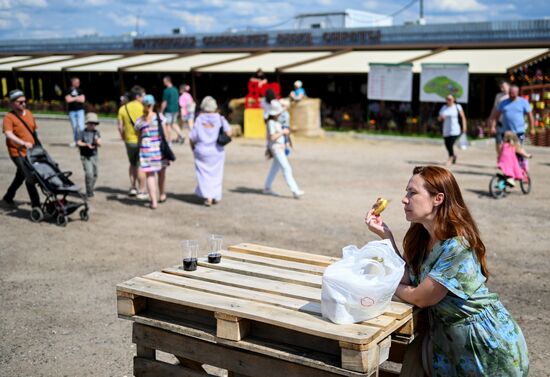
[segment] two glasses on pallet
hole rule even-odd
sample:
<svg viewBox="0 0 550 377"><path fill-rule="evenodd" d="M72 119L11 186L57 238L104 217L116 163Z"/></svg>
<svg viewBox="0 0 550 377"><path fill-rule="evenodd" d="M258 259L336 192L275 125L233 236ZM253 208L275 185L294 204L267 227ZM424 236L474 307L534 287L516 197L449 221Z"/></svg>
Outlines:
<svg viewBox="0 0 550 377"><path fill-rule="evenodd" d="M181 242L183 254L183 267L185 271L193 271L197 269L198 256L199 250L199 244L197 240L185 240ZM208 254L208 263L220 263L221 259L221 254L223 239L222 235L211 234L208 238L209 251Z"/></svg>

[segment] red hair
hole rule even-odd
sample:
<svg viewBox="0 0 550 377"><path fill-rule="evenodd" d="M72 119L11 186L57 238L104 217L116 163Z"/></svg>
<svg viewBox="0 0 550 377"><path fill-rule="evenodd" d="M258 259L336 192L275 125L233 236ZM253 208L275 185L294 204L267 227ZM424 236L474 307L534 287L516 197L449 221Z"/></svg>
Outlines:
<svg viewBox="0 0 550 377"><path fill-rule="evenodd" d="M480 264L482 274L487 278L489 274L485 255L487 250L480 237L478 228L469 211L464 201L458 184L450 171L441 167L433 166L415 167L412 174L421 176L425 180L424 188L433 196L439 193L444 193L443 203L437 207L434 222L434 233L437 240L443 240L458 236L464 237L467 247L475 253ZM405 236L403 243L405 260L416 276L420 276L420 267L428 252L428 245L430 241L430 235L421 223L412 223Z"/></svg>

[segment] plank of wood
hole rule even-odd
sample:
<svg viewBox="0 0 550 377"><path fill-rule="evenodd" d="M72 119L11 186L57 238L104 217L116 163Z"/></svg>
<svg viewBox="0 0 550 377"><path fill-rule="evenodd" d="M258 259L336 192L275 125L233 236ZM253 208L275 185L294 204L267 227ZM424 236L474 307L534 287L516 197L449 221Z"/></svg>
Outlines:
<svg viewBox="0 0 550 377"><path fill-rule="evenodd" d="M318 275L288 270L282 268L253 264L222 258L221 262L216 264L208 263L207 258L198 258L198 265L201 267L232 272L247 276L251 276L274 280L292 283L319 288L321 288L322 277Z"/></svg>
<svg viewBox="0 0 550 377"><path fill-rule="evenodd" d="M412 314L414 306L406 303L391 301L388 307L385 311L385 315L392 316L398 319L402 319Z"/></svg>
<svg viewBox="0 0 550 377"><path fill-rule="evenodd" d="M317 316L264 304L202 292L192 290L138 277L121 284L117 285L117 292L121 291L155 299L166 301L181 305L194 307L215 312L220 312L231 315L274 325L326 338L353 343L368 343L382 331L378 328L364 325L337 325Z"/></svg>
<svg viewBox="0 0 550 377"><path fill-rule="evenodd" d="M331 257L314 254L270 247L248 243L242 243L237 245L231 246L228 248L230 251L250 254L291 261L311 264L323 267L327 267L341 258Z"/></svg>
<svg viewBox="0 0 550 377"><path fill-rule="evenodd" d="M286 270L309 273L317 275L321 275L324 273L325 267L304 263L290 261L277 258L266 257L252 254L242 253L230 251L222 251L223 258L226 258L242 262L282 268Z"/></svg>
<svg viewBox="0 0 550 377"><path fill-rule="evenodd" d="M321 299L321 290L317 288L279 281L260 278L252 276L244 276L240 274L223 271L204 268L199 268L195 271L185 271L178 266L162 269L163 272L188 278L217 283L240 288L250 289L262 292L275 293L284 296L307 300L320 303Z"/></svg>
<svg viewBox="0 0 550 377"><path fill-rule="evenodd" d="M220 344L229 347L241 349L246 351L264 355L298 364L299 364L333 373L335 375L340 375L350 377L363 377L366 375L356 372L345 370L334 364L324 354L311 352L304 353L303 349L295 350L291 347L285 347L275 346L266 341L261 341L250 337L239 342L230 341L218 338L213 333L208 330L202 330L188 327L186 323L170 323L163 320L150 317L148 312L146 317L144 314L123 318L148 326L166 330L175 334L183 335L182 340L184 340L188 337L199 339L203 341Z"/></svg>
<svg viewBox="0 0 550 377"><path fill-rule="evenodd" d="M301 299L292 298L275 294L257 291L250 289L241 288L194 279L190 279L172 274L159 272L154 272L143 277L145 278L179 286L194 289L198 291L208 292L218 294L221 292L228 297L240 298L272 305L283 307L289 309L297 310L317 315L321 313L320 303Z"/></svg>
<svg viewBox="0 0 550 377"><path fill-rule="evenodd" d="M134 376L139 377L156 377L160 376L167 377L201 377L214 376L212 375L191 370L182 366L139 357L134 357Z"/></svg>
<svg viewBox="0 0 550 377"><path fill-rule="evenodd" d="M301 377L305 376L328 377L335 377L334 373L281 359L274 358L257 353L248 352L235 348L187 337L183 340L181 335L167 331L134 323L133 334L133 341L165 352L177 354L186 358L225 369L247 376L258 376L259 370L262 377Z"/></svg>
<svg viewBox="0 0 550 377"><path fill-rule="evenodd" d="M236 274L231 277L224 274L217 279L207 281L196 279L197 275L202 273L198 271L188 272L175 267L163 270L167 273L154 272L145 276L150 279L207 292L216 293L224 291L226 295L231 297L242 298L283 307L317 315L321 315L321 307L319 298L321 293L319 289L315 294L316 299L306 299L283 296L290 293L293 296L292 292L296 293L300 292L308 294L313 293L310 289L305 291L299 286L280 286L280 284L270 284L268 280L254 281L250 281L249 278L243 278ZM402 312L394 312L393 316L384 314L370 320L362 322L362 324L383 328L386 328L395 322L396 316L400 316ZM238 286L248 287L246 288L240 288L226 285L239 279ZM259 288L268 290L270 285L274 293L255 290ZM203 275L213 275L206 272ZM183 277L189 277L194 279L187 279Z"/></svg>

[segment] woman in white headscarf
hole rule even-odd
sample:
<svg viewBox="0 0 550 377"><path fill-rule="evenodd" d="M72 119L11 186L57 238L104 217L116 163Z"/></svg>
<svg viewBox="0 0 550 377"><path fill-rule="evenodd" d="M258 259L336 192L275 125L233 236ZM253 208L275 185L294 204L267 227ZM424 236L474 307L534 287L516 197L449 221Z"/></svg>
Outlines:
<svg viewBox="0 0 550 377"><path fill-rule="evenodd" d="M217 112L218 108L216 101L211 96L207 96L202 101L200 107L201 113L196 119L189 137L195 160L195 166L198 184L195 192L199 197L203 198L205 206L210 206L220 201L222 197L222 189L225 154L224 148L217 143L220 132L224 132L227 136L231 135L230 127L226 119Z"/></svg>

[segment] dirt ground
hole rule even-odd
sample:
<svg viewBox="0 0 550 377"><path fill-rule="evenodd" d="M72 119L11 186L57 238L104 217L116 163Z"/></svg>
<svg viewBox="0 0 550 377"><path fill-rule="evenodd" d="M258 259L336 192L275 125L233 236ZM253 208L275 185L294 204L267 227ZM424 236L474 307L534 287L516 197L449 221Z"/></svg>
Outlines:
<svg viewBox="0 0 550 377"><path fill-rule="evenodd" d="M127 161L123 145L117 138L114 125L107 123L100 125L104 143L100 151L100 170L96 196L91 201L90 222L81 222L75 213L66 229L49 222L30 223L28 197L23 186L16 196L19 206L16 210L0 207L0 376L132 376L132 359L135 349L131 341L131 322L117 319L115 289L116 283L178 263L180 259L179 240L200 239L204 247L209 233L224 234L226 245L245 241L330 255L340 255L341 248L349 244L362 245L375 237L366 230L363 222L364 214L377 197L383 195L392 201L384 214L399 241L408 227L400 201L412 169L416 165L442 162L446 159L443 144L394 141L358 140L348 137L319 140L296 140L296 150L290 155L296 179L307 195L301 200L292 199L282 177L278 177L274 189L281 197L262 196L261 190L269 165L264 159L262 141L237 140L228 146L223 201L217 207L205 208L193 197L195 182L192 155L187 144L175 147L179 159L168 170L169 200L153 212L141 202L128 199ZM517 188L505 199L495 200L488 196L488 182L496 170L493 144L479 144L459 154L458 163L452 168L486 243L491 277L489 283L518 322L526 336L531 360L531 376L550 376L550 322L548 318L550 311L550 148L529 148L535 156L530 165L534 186L531 195L523 195ZM68 122L41 120L39 126L44 144L63 170L72 170L74 181L83 185L83 173L77 150L67 147L70 135ZM0 149L0 193L4 193L16 170L2 145Z"/></svg>

